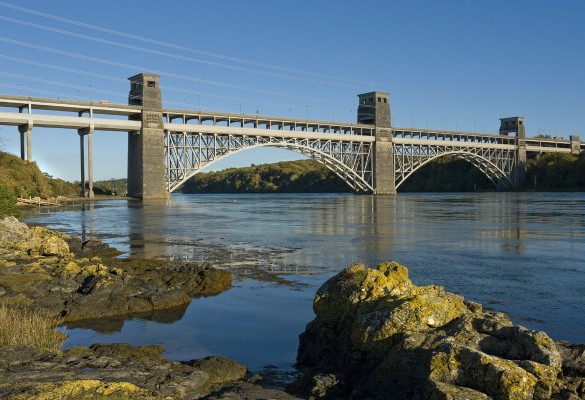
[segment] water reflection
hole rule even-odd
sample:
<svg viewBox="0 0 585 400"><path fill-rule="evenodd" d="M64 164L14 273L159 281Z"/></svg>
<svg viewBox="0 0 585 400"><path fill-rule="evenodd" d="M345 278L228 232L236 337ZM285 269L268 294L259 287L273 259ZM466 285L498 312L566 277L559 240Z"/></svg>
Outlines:
<svg viewBox="0 0 585 400"><path fill-rule="evenodd" d="M246 263L263 262L265 274L280 274L305 286L279 286L278 280L247 282L215 298L194 300L182 319L165 326L164 337L156 336L163 328L151 326L141 318L125 324L119 334L112 334L119 341L147 340L161 344L180 355L185 348L226 355L233 350L245 364L271 363L270 357L293 361L298 335L312 316L311 308L313 293L325 279L353 262L364 262L371 266L386 260L396 260L407 266L414 284L436 284L511 315L514 321L533 329L545 330L556 339L585 343L585 304L582 300L582 283L585 279L585 193L472 193L468 194L400 194L394 197L319 194L309 195L174 195L172 203L146 204L137 201L100 202L86 208L32 216L29 221L41 222L73 234L97 235L133 255L202 261L208 259L223 268L237 268ZM243 355L242 346L255 349L254 340L261 341L273 334L275 339L270 352L252 351ZM74 329L70 343L105 339ZM262 333L254 326L246 326L246 343L241 335L242 325L251 321L262 325ZM106 329L120 329L119 320ZM308 274L296 274L289 271L308 271Z"/></svg>
<svg viewBox="0 0 585 400"><path fill-rule="evenodd" d="M182 319L187 309L189 304L185 304L177 307L161 310L152 311L127 315L108 317L92 320L86 320L67 323L65 326L68 330L79 328L89 329L102 334L111 334L117 332L121 332L126 321L137 318L163 324L172 324Z"/></svg>
<svg viewBox="0 0 585 400"><path fill-rule="evenodd" d="M95 225L94 222L94 214L93 212L95 203L91 202L81 202L81 241L84 242L94 236L94 232Z"/></svg>
<svg viewBox="0 0 585 400"><path fill-rule="evenodd" d="M128 227L128 237L130 254L148 258L161 258L165 253L167 236L165 233L167 230L167 223L174 223L168 221L167 217L169 213L169 203L165 200L154 200L146 202L134 202L129 205L127 221Z"/></svg>

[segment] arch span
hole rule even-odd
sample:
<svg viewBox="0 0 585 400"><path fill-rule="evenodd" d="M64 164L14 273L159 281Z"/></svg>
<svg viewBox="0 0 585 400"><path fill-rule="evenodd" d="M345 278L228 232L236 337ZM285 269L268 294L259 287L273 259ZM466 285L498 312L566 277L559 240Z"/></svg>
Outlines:
<svg viewBox="0 0 585 400"><path fill-rule="evenodd" d="M498 165L497 160L487 158L472 152L463 150L448 150L441 153L427 156L428 157L419 157L415 162L414 160L406 171L399 170L396 174L396 187L397 189L418 170L429 163L443 156L453 155L468 162L481 171L497 188L506 187L506 188L514 186L511 175L512 170L509 167L508 171L500 165Z"/></svg>
<svg viewBox="0 0 585 400"><path fill-rule="evenodd" d="M165 136L165 150L167 181L169 193L175 191L189 179L204 168L224 158L244 150L262 147L273 147L287 149L313 159L322 164L339 176L354 192L369 192L373 191L372 182L372 144L348 140L344 141L339 141L315 139L289 139L259 136L249 137L244 136L191 134L168 132Z"/></svg>

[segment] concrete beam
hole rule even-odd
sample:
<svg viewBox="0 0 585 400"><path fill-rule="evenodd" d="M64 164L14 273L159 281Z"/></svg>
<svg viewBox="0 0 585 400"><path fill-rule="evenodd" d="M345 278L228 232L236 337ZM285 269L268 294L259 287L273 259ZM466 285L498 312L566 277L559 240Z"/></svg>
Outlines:
<svg viewBox="0 0 585 400"><path fill-rule="evenodd" d="M95 130L127 132L130 131L139 131L141 127L141 121L100 118L96 118L69 116L38 114L10 113L0 112L0 125L13 125L18 126L30 123L37 127L76 129L81 129L86 128L93 124Z"/></svg>

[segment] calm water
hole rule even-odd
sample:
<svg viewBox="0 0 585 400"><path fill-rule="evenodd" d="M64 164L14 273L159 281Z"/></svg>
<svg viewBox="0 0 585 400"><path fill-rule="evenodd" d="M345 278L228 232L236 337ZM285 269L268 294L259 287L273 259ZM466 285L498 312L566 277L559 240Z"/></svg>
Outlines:
<svg viewBox="0 0 585 400"><path fill-rule="evenodd" d="M492 308L509 313L516 324L547 332L554 338L585 344L585 193L473 193L469 194L403 194L393 197L318 194L268 195L173 195L172 202L146 204L136 201L103 201L79 209L31 215L26 222L38 222L80 237L96 235L129 254L192 260L217 260L216 266L235 269L241 278L234 282L234 288L216 297L194 300L187 308L125 321L115 320L95 326L69 329L68 347L99 342L128 342L136 344L164 344L167 358L182 360L214 354L222 354L244 363L253 371L269 364L288 369L294 361L299 334L313 317L311 306L314 293L325 280L350 263L360 261L372 266L384 260L396 260L409 268L411 278L415 284L438 284ZM264 276L253 274L255 264L259 263ZM276 275L287 279L281 282L270 278Z"/></svg>

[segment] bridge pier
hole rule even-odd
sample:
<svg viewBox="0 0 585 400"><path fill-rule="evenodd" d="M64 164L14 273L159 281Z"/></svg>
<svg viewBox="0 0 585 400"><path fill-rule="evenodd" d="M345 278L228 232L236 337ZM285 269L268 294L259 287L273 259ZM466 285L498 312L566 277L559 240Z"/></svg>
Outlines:
<svg viewBox="0 0 585 400"><path fill-rule="evenodd" d="M129 104L142 106L142 112L129 118L141 121L141 128L139 132L128 132L128 196L143 199L166 199L170 196L167 190L164 148L164 130L162 114L162 100L159 85L159 75L142 73L129 78L131 85L129 96Z"/></svg>
<svg viewBox="0 0 585 400"><path fill-rule="evenodd" d="M80 196L85 197L94 198L93 185L93 149L92 140L94 128L91 125L90 127L77 130L80 137L80 155L81 183L81 187ZM85 150L84 148L85 136L87 136L88 147L87 152L88 181L88 188L87 193L85 187Z"/></svg>
<svg viewBox="0 0 585 400"><path fill-rule="evenodd" d="M23 124L18 127L20 134L21 159L27 161L32 162L32 134L33 122L29 121L27 124ZM25 146L26 148L26 159L25 156ZM26 139L24 138L26 133ZM24 145L26 141L26 146Z"/></svg>
<svg viewBox="0 0 585 400"><path fill-rule="evenodd" d="M517 147L515 164L511 173L510 179L516 189L525 183L527 174L527 160L526 139L524 117L515 116L517 117L500 118L501 123L499 133L501 135L508 135L511 133L516 133L516 143Z"/></svg>
<svg viewBox="0 0 585 400"><path fill-rule="evenodd" d="M391 117L389 102L389 94L384 92L371 92L358 95L359 101L357 116L357 122L360 124L371 124L375 125L375 140L372 168L373 180L373 194L378 195L392 195L396 194L394 167L394 153L392 140Z"/></svg>
<svg viewBox="0 0 585 400"><path fill-rule="evenodd" d="M571 154L575 155L579 155L581 151L581 146L580 137L576 135L572 135L570 136L571 146Z"/></svg>

